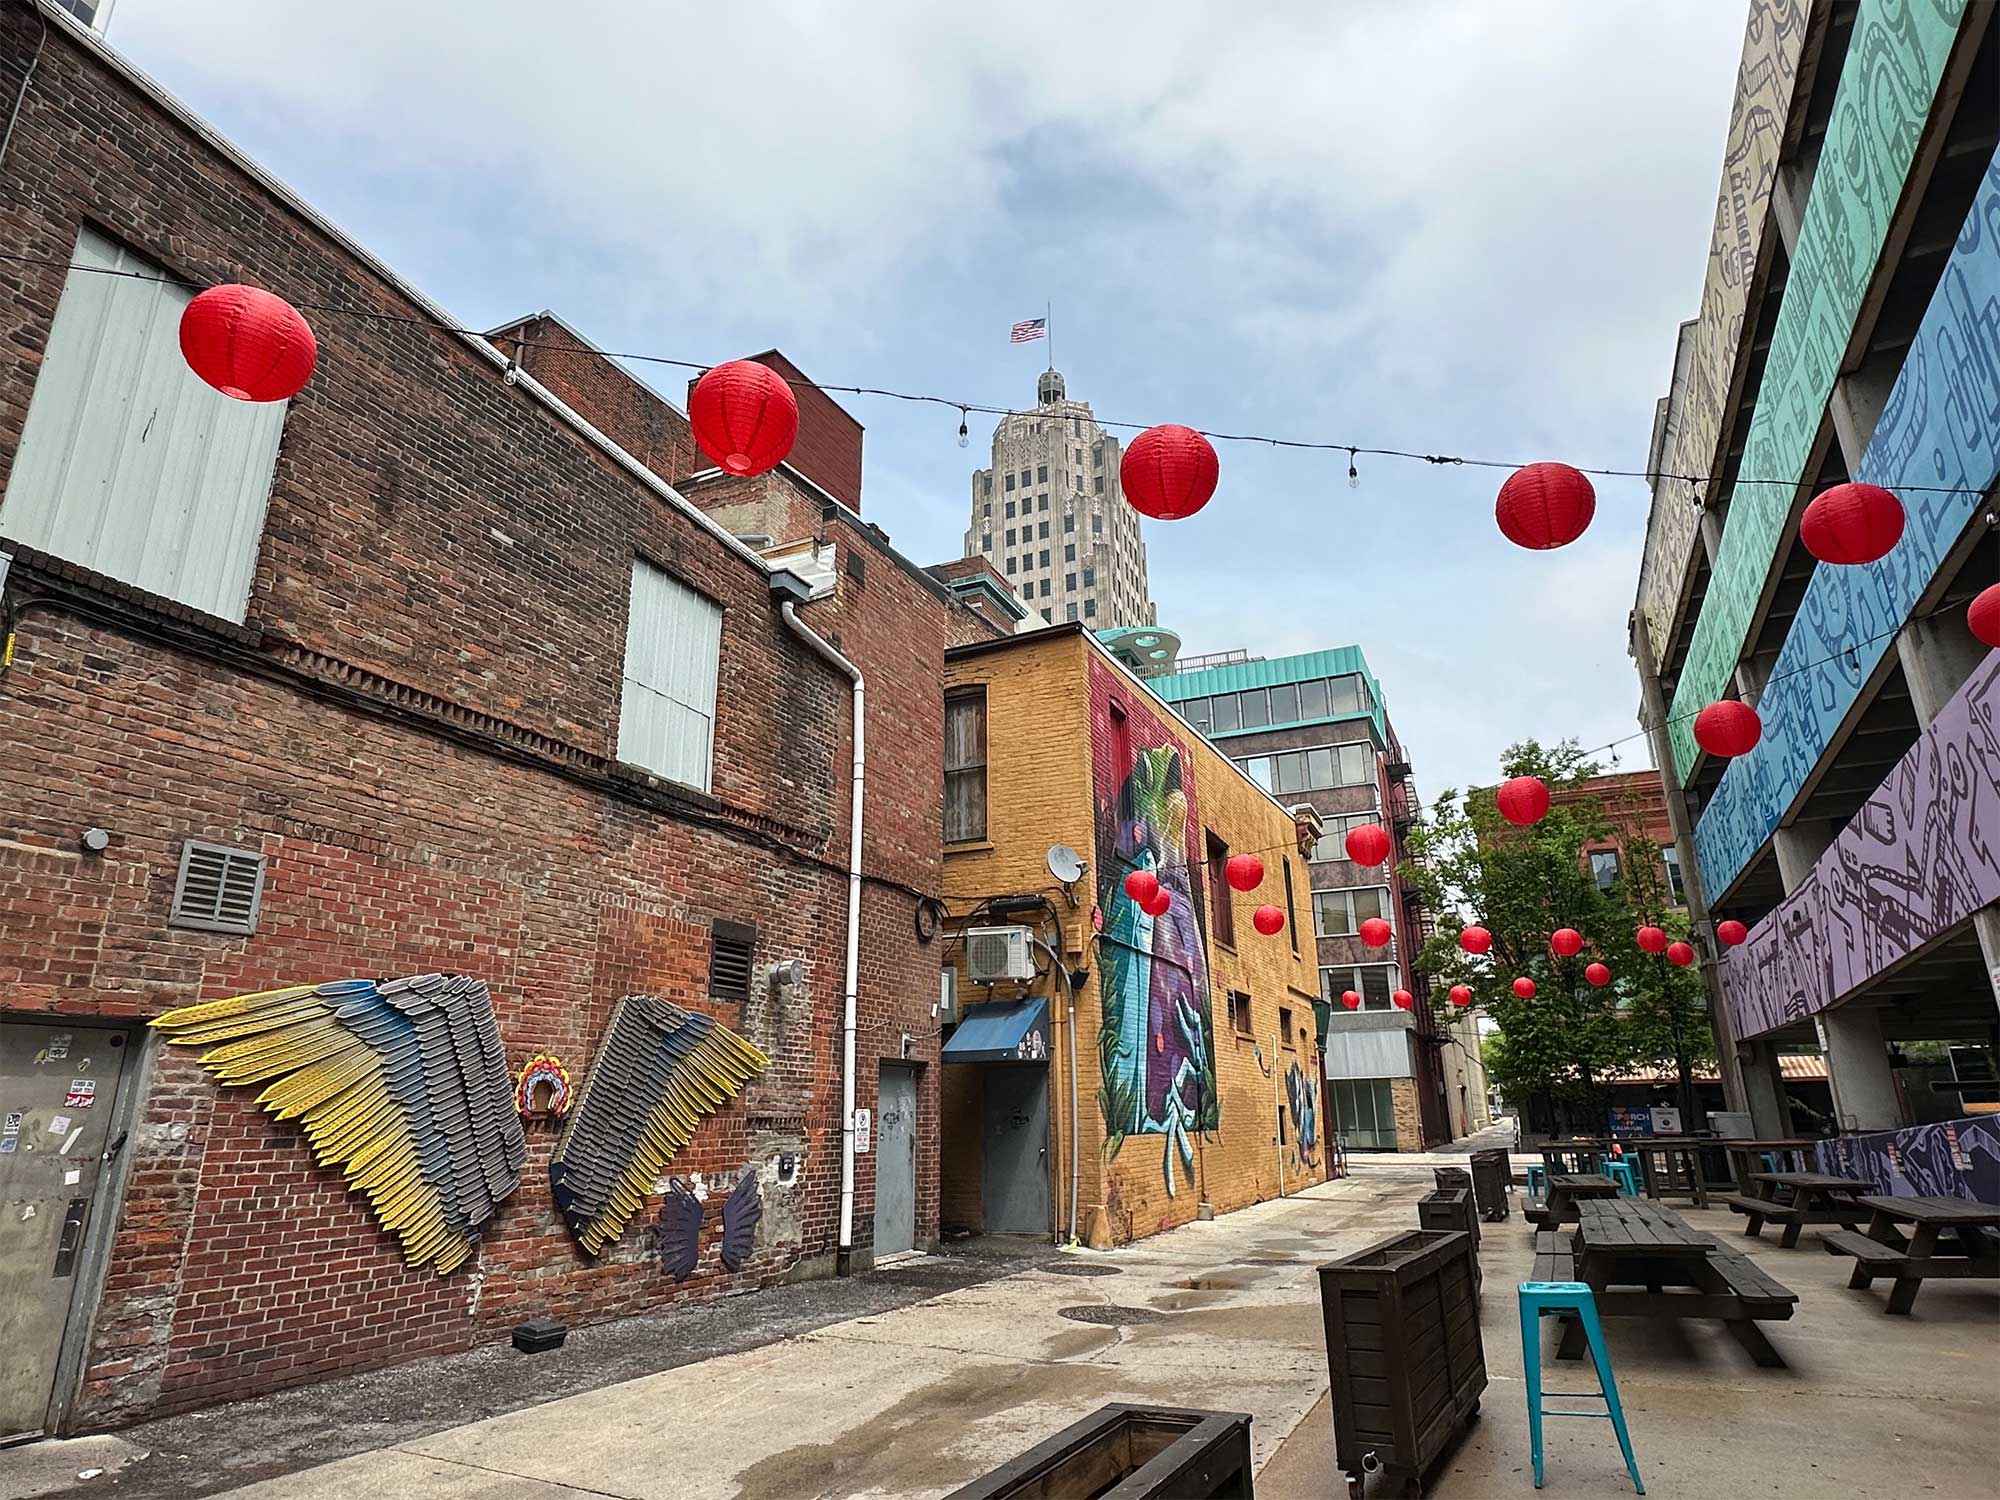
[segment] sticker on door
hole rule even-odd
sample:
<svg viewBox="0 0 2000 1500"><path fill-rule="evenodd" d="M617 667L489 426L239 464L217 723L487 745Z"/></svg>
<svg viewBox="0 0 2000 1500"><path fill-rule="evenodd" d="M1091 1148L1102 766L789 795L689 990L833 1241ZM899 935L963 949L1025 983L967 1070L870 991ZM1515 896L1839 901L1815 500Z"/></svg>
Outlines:
<svg viewBox="0 0 2000 1500"><path fill-rule="evenodd" d="M67 1109L85 1109L93 1106L96 1093L96 1083L94 1079L71 1079L63 1106Z"/></svg>

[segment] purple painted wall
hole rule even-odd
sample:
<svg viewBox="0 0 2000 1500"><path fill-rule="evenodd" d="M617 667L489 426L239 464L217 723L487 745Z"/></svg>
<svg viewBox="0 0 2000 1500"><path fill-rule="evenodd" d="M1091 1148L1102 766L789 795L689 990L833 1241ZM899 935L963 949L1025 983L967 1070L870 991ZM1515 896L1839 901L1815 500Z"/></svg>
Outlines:
<svg viewBox="0 0 2000 1500"><path fill-rule="evenodd" d="M2000 655L1996 653L1973 674L1815 865L1812 875L1723 959L1723 978L1740 1037L1754 1037L1823 1010L2000 896Z"/></svg>
<svg viewBox="0 0 2000 1500"><path fill-rule="evenodd" d="M1815 1146L1820 1171L1871 1181L1877 1190L1896 1196L1947 1196L2000 1205L2000 1124L1991 1117L1971 1117L1952 1121L1822 1141Z"/></svg>

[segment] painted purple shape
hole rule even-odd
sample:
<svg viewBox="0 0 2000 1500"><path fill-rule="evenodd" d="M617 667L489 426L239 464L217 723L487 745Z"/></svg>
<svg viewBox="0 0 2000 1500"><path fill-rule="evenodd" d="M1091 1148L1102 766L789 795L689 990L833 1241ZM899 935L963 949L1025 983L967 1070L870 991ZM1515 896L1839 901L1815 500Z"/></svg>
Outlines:
<svg viewBox="0 0 2000 1500"><path fill-rule="evenodd" d="M1878 1192L1894 1196L1956 1197L2000 1206L2000 1123L1989 1117L1972 1117L1890 1131L1842 1137L1819 1142L1815 1148L1819 1170L1870 1182Z"/></svg>
<svg viewBox="0 0 2000 1500"><path fill-rule="evenodd" d="M1805 882L1753 929L1746 942L1725 954L1722 973L1740 1037L1752 1038L1821 1012L2000 897L2000 681L2000 652L1978 668L1825 852Z"/></svg>

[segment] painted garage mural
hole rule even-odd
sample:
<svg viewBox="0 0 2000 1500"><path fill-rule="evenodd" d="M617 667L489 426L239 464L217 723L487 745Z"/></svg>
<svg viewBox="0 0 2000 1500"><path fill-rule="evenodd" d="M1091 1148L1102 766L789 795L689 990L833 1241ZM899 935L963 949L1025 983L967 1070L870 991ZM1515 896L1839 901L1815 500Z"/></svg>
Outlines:
<svg viewBox="0 0 2000 1500"><path fill-rule="evenodd" d="M1168 1195L1175 1195L1195 1160L1194 1136L1219 1126L1214 1042L1202 921L1198 810L1184 745L1139 695L1121 692L1117 676L1091 661L1092 776L1099 906L1104 915L1099 964L1102 1017L1099 1037L1100 1103L1106 1126L1105 1156L1116 1157L1136 1137L1162 1137L1162 1170ZM1135 869L1151 874L1164 898L1150 911L1126 895L1122 883Z"/></svg>

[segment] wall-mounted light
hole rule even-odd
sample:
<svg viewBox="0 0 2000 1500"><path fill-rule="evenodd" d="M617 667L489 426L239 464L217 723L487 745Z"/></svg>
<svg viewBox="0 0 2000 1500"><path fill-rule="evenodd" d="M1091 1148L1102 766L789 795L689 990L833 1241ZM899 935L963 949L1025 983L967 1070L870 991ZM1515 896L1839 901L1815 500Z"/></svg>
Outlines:
<svg viewBox="0 0 2000 1500"><path fill-rule="evenodd" d="M110 832L102 828L93 827L84 831L80 840L82 848L88 853L99 854L108 848L111 838Z"/></svg>

